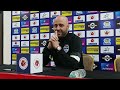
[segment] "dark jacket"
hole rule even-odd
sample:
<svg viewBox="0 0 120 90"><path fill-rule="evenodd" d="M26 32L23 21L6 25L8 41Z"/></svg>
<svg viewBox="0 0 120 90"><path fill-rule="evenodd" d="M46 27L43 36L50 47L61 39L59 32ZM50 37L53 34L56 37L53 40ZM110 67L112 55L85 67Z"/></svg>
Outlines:
<svg viewBox="0 0 120 90"><path fill-rule="evenodd" d="M49 58L50 54L52 56L56 66L62 67L64 68L68 68L77 69L82 68L80 69L84 68L83 63L83 59L81 55L82 55L82 43L80 38L74 34L73 33L69 33L63 38L61 38L59 39L60 45L62 48L62 50L58 51L55 49L50 50L47 48L48 42L46 45L43 51L43 64L44 66L49 63L51 59ZM71 55L75 55L79 57L80 58L80 62L79 62L74 58L69 56Z"/></svg>

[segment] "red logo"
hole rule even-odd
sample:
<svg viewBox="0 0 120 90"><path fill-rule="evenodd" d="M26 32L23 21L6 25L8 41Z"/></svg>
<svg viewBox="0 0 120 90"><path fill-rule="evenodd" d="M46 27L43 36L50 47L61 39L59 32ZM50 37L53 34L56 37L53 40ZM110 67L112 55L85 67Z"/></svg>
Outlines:
<svg viewBox="0 0 120 90"><path fill-rule="evenodd" d="M26 38L26 36L23 37Z"/></svg>
<svg viewBox="0 0 120 90"><path fill-rule="evenodd" d="M91 19L94 19L94 16L91 16Z"/></svg>
<svg viewBox="0 0 120 90"><path fill-rule="evenodd" d="M47 35L43 35L44 39L46 36Z"/></svg>
<svg viewBox="0 0 120 90"><path fill-rule="evenodd" d="M91 35L94 35L94 32L91 32Z"/></svg>
<svg viewBox="0 0 120 90"><path fill-rule="evenodd" d="M15 39L17 39L17 36L15 36Z"/></svg>
<svg viewBox="0 0 120 90"><path fill-rule="evenodd" d="M19 61L19 67L23 70L25 70L28 66L28 62L26 58L25 57L21 57Z"/></svg>
<svg viewBox="0 0 120 90"><path fill-rule="evenodd" d="M107 36L110 32L111 31L105 31L105 33Z"/></svg>
<svg viewBox="0 0 120 90"><path fill-rule="evenodd" d="M91 42L94 42L94 39L91 39Z"/></svg>
<svg viewBox="0 0 120 90"><path fill-rule="evenodd" d="M17 44L17 42L14 43Z"/></svg>
<svg viewBox="0 0 120 90"><path fill-rule="evenodd" d="M56 10L54 13L55 14L57 14Z"/></svg>
<svg viewBox="0 0 120 90"><path fill-rule="evenodd" d="M37 68L40 66L39 59L35 59L34 62L34 67Z"/></svg>
<svg viewBox="0 0 120 90"><path fill-rule="evenodd" d="M33 22L34 26L36 23L37 22Z"/></svg>
<svg viewBox="0 0 120 90"><path fill-rule="evenodd" d="M78 36L81 36L81 33L78 33Z"/></svg>
<svg viewBox="0 0 120 90"><path fill-rule="evenodd" d="M36 38L36 35L34 35L33 38Z"/></svg>
<svg viewBox="0 0 120 90"><path fill-rule="evenodd" d="M82 17L78 16L78 20L79 19Z"/></svg>

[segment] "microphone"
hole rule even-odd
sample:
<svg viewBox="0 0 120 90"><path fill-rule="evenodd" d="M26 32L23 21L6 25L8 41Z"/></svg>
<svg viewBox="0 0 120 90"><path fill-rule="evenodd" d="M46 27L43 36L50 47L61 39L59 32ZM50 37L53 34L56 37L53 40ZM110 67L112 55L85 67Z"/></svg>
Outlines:
<svg viewBox="0 0 120 90"><path fill-rule="evenodd" d="M83 69L80 69L72 71L69 75L70 78L84 78L86 75L86 71Z"/></svg>

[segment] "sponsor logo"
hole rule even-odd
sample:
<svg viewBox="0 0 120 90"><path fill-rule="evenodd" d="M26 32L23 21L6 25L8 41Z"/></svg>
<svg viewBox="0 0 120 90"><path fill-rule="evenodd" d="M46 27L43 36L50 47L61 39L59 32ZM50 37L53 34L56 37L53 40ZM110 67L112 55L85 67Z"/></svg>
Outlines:
<svg viewBox="0 0 120 90"><path fill-rule="evenodd" d="M34 48L30 48L30 53L34 53L35 54L39 53L39 47L34 47L36 48L32 47Z"/></svg>
<svg viewBox="0 0 120 90"><path fill-rule="evenodd" d="M62 15L65 16L72 16L72 11L62 11Z"/></svg>
<svg viewBox="0 0 120 90"><path fill-rule="evenodd" d="M16 53L16 54L20 53L20 48L12 48L12 53Z"/></svg>
<svg viewBox="0 0 120 90"><path fill-rule="evenodd" d="M85 14L84 13L83 11L82 11L74 11L76 12L75 15Z"/></svg>
<svg viewBox="0 0 120 90"><path fill-rule="evenodd" d="M21 27L28 27L29 25L29 21L22 21L21 23Z"/></svg>
<svg viewBox="0 0 120 90"><path fill-rule="evenodd" d="M30 13L36 13L40 11L38 11L30 11Z"/></svg>
<svg viewBox="0 0 120 90"><path fill-rule="evenodd" d="M120 45L116 45L116 54L120 54Z"/></svg>
<svg viewBox="0 0 120 90"><path fill-rule="evenodd" d="M21 47L29 47L29 41L21 41Z"/></svg>
<svg viewBox="0 0 120 90"><path fill-rule="evenodd" d="M119 18L120 18L120 11L116 11L115 14L116 19Z"/></svg>
<svg viewBox="0 0 120 90"><path fill-rule="evenodd" d="M12 60L17 60L17 54L12 54Z"/></svg>
<svg viewBox="0 0 120 90"><path fill-rule="evenodd" d="M40 53L42 53L44 48L45 47L40 47Z"/></svg>
<svg viewBox="0 0 120 90"><path fill-rule="evenodd" d="M51 18L54 18L60 15L60 11L52 11L51 14Z"/></svg>
<svg viewBox="0 0 120 90"><path fill-rule="evenodd" d="M99 53L99 47L97 46L87 46L87 53Z"/></svg>
<svg viewBox="0 0 120 90"><path fill-rule="evenodd" d="M44 13L40 13L40 17L41 19L45 18L49 18L49 12L42 12Z"/></svg>
<svg viewBox="0 0 120 90"><path fill-rule="evenodd" d="M39 26L39 20L33 20L35 21L30 21L30 26Z"/></svg>
<svg viewBox="0 0 120 90"><path fill-rule="evenodd" d="M34 60L33 65L36 69L40 67L40 63L38 58L37 58L35 59Z"/></svg>
<svg viewBox="0 0 120 90"><path fill-rule="evenodd" d="M113 71L114 69L114 64L112 63L101 63L101 70L108 70Z"/></svg>
<svg viewBox="0 0 120 90"><path fill-rule="evenodd" d="M82 44L84 47L85 43L85 39L82 39Z"/></svg>
<svg viewBox="0 0 120 90"><path fill-rule="evenodd" d="M97 38L90 38L92 39L87 39L87 45L99 45L99 39Z"/></svg>
<svg viewBox="0 0 120 90"><path fill-rule="evenodd" d="M49 25L49 19L43 19L41 20L40 21L40 25Z"/></svg>
<svg viewBox="0 0 120 90"><path fill-rule="evenodd" d="M12 41L12 47L20 47L20 41Z"/></svg>
<svg viewBox="0 0 120 90"><path fill-rule="evenodd" d="M20 26L20 22L12 22L12 28L19 28Z"/></svg>
<svg viewBox="0 0 120 90"><path fill-rule="evenodd" d="M116 38L116 45L120 45L120 38Z"/></svg>
<svg viewBox="0 0 120 90"><path fill-rule="evenodd" d="M20 15L20 11L12 11L12 15Z"/></svg>
<svg viewBox="0 0 120 90"><path fill-rule="evenodd" d="M30 14L30 20L34 20L39 19L39 13L32 13L34 14Z"/></svg>
<svg viewBox="0 0 120 90"><path fill-rule="evenodd" d="M99 31L97 30L89 30L91 31L87 31L87 37L99 37Z"/></svg>
<svg viewBox="0 0 120 90"><path fill-rule="evenodd" d="M103 45L111 45L111 38L104 38L103 41Z"/></svg>
<svg viewBox="0 0 120 90"><path fill-rule="evenodd" d="M27 20L28 18L28 16L27 15L23 15L22 18L23 20Z"/></svg>
<svg viewBox="0 0 120 90"><path fill-rule="evenodd" d="M87 13L97 13L99 11L87 11Z"/></svg>
<svg viewBox="0 0 120 90"><path fill-rule="evenodd" d="M25 70L28 66L28 61L25 57L21 57L19 61L19 67L23 70Z"/></svg>
<svg viewBox="0 0 120 90"><path fill-rule="evenodd" d="M39 33L39 27L31 27L30 29L30 33Z"/></svg>
<svg viewBox="0 0 120 90"><path fill-rule="evenodd" d="M120 36L120 29L116 29L116 36Z"/></svg>
<svg viewBox="0 0 120 90"><path fill-rule="evenodd" d="M41 33L40 35L40 39L49 39L49 33Z"/></svg>
<svg viewBox="0 0 120 90"><path fill-rule="evenodd" d="M45 47L46 43L47 45L47 40L40 40L40 46Z"/></svg>
<svg viewBox="0 0 120 90"><path fill-rule="evenodd" d="M101 53L114 53L114 46L101 46Z"/></svg>
<svg viewBox="0 0 120 90"><path fill-rule="evenodd" d="M41 26L40 28L40 32L49 32L50 31L50 27L48 26Z"/></svg>
<svg viewBox="0 0 120 90"><path fill-rule="evenodd" d="M28 11L21 11L21 14L28 14L30 12Z"/></svg>
<svg viewBox="0 0 120 90"><path fill-rule="evenodd" d="M20 16L12 16L12 20L13 22L16 21L20 21Z"/></svg>
<svg viewBox="0 0 120 90"><path fill-rule="evenodd" d="M74 24L74 30L85 30L85 23L81 23L79 24Z"/></svg>
<svg viewBox="0 0 120 90"><path fill-rule="evenodd" d="M108 55L105 56L101 58L103 59L108 62L108 60L109 62L112 58Z"/></svg>
<svg viewBox="0 0 120 90"><path fill-rule="evenodd" d="M74 34L81 38L85 38L85 31L74 31Z"/></svg>
<svg viewBox="0 0 120 90"><path fill-rule="evenodd" d="M21 40L29 40L29 34L24 34L26 35L21 35Z"/></svg>
<svg viewBox="0 0 120 90"><path fill-rule="evenodd" d="M78 16L74 16L74 23L86 22L85 21L85 15L82 15Z"/></svg>
<svg viewBox="0 0 120 90"><path fill-rule="evenodd" d="M114 36L114 30L112 29L108 29L104 30L100 30L101 37Z"/></svg>
<svg viewBox="0 0 120 90"><path fill-rule="evenodd" d="M114 13L113 12L110 12L106 13L101 13L100 16L100 20L109 20L114 18Z"/></svg>
<svg viewBox="0 0 120 90"><path fill-rule="evenodd" d="M91 24L87 26L90 27L92 29L94 29L97 25L94 24L96 23L89 23Z"/></svg>
<svg viewBox="0 0 120 90"><path fill-rule="evenodd" d="M21 53L29 53L29 48L21 48Z"/></svg>
<svg viewBox="0 0 120 90"><path fill-rule="evenodd" d="M12 35L12 40L20 40L20 35Z"/></svg>
<svg viewBox="0 0 120 90"><path fill-rule="evenodd" d="M21 28L21 34L28 34L29 32L29 28Z"/></svg>
<svg viewBox="0 0 120 90"><path fill-rule="evenodd" d="M30 40L38 40L39 38L39 34L30 34Z"/></svg>
<svg viewBox="0 0 120 90"><path fill-rule="evenodd" d="M30 46L39 46L39 41L30 41Z"/></svg>
<svg viewBox="0 0 120 90"><path fill-rule="evenodd" d="M98 29L99 25L98 27L98 21L92 21L90 22L86 22L86 28L87 30L92 29Z"/></svg>
<svg viewBox="0 0 120 90"><path fill-rule="evenodd" d="M99 19L99 14L91 14L87 15L86 21L98 21Z"/></svg>
<svg viewBox="0 0 120 90"><path fill-rule="evenodd" d="M109 21L105 21L103 24L103 28L111 28L111 22Z"/></svg>
<svg viewBox="0 0 120 90"><path fill-rule="evenodd" d="M68 19L68 23L72 23L72 17L67 17Z"/></svg>
<svg viewBox="0 0 120 90"><path fill-rule="evenodd" d="M12 34L20 34L20 28L15 28L13 29L12 30Z"/></svg>
<svg viewBox="0 0 120 90"><path fill-rule="evenodd" d="M120 28L120 19L116 19L116 28Z"/></svg>

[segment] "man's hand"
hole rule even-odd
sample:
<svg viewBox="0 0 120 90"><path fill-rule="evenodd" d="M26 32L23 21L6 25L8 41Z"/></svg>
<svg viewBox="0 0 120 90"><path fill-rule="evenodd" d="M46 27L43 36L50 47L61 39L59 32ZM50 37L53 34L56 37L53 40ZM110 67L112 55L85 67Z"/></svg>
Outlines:
<svg viewBox="0 0 120 90"><path fill-rule="evenodd" d="M48 49L52 49L53 48L52 43L50 40L47 47Z"/></svg>
<svg viewBox="0 0 120 90"><path fill-rule="evenodd" d="M51 38L49 40L48 49L54 48L55 50L59 45L58 36L57 35L57 31L55 31L55 32Z"/></svg>

